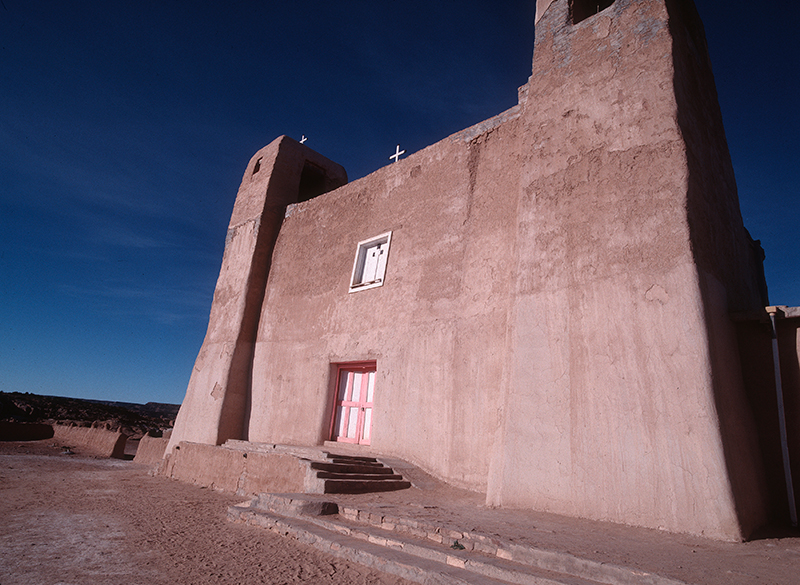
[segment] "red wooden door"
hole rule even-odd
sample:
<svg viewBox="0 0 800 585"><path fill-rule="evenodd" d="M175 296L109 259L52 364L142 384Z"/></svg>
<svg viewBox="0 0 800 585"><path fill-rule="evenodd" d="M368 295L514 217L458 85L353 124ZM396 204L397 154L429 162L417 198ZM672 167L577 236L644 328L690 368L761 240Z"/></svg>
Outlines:
<svg viewBox="0 0 800 585"><path fill-rule="evenodd" d="M338 368L338 377L333 430L333 439L337 441L369 445L370 441L373 401L376 373L376 368L374 364L366 365L343 365Z"/></svg>

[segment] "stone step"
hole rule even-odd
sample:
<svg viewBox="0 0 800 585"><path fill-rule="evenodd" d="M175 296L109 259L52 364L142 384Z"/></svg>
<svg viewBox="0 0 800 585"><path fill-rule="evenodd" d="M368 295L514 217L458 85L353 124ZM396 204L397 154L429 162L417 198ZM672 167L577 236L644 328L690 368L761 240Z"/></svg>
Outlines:
<svg viewBox="0 0 800 585"><path fill-rule="evenodd" d="M355 494L401 490L411 487L411 483L403 479L402 475L394 473L393 469L371 457L362 457L342 455L325 452L326 461L308 461L308 473L313 475L308 476L306 482L306 491L314 493L324 493Z"/></svg>
<svg viewBox="0 0 800 585"><path fill-rule="evenodd" d="M324 471L316 471L316 477L323 479L342 479L365 480L385 481L388 480L402 480L403 476L399 474L374 473L364 474L339 473Z"/></svg>
<svg viewBox="0 0 800 585"><path fill-rule="evenodd" d="M450 566L456 565L477 574L470 582L485 582L475 577L498 579L503 583L572 584L641 585L686 585L680 581L635 569L584 559L565 552L547 550L504 540L498 536L469 531L442 523L436 523L416 518L385 515L379 512L326 500L324 496L310 496L302 494L262 494L257 499L239 506L250 511L277 514L290 524L295 519L310 522L329 531L410 554ZM229 514L237 514L232 507Z"/></svg>
<svg viewBox="0 0 800 585"><path fill-rule="evenodd" d="M309 464L310 468L314 470L325 471L337 473L370 474L393 474L393 470L389 467L381 466L380 467L369 465L334 463L311 461Z"/></svg>
<svg viewBox="0 0 800 585"><path fill-rule="evenodd" d="M283 516L299 518L309 516L311 517L338 514L338 505L323 498L301 494L281 494L261 493L250 501L249 506L255 509L273 512ZM248 505L247 501L239 506Z"/></svg>
<svg viewBox="0 0 800 585"><path fill-rule="evenodd" d="M375 492L393 491L411 488L411 482L392 479L386 480L360 479L324 479L324 493L355 494Z"/></svg>
<svg viewBox="0 0 800 585"><path fill-rule="evenodd" d="M353 455L330 453L332 452L323 452L327 459L340 459L349 462L361 462L382 465L375 457L357 456Z"/></svg>
<svg viewBox="0 0 800 585"><path fill-rule="evenodd" d="M354 530L341 521L334 522L322 517L289 517L251 507L248 503L229 508L228 514L229 520L263 527L296 539L334 556L364 565L417 583L449 585L473 585L477 583L484 585L600 585L601 582L533 567L528 567L498 558L483 557L460 550L449 550L430 542L405 537L389 538L382 535L383 530L364 527L360 530Z"/></svg>
<svg viewBox="0 0 800 585"><path fill-rule="evenodd" d="M333 463L342 464L357 465L362 466L383 467L383 464L377 461L367 461L359 459L345 458L337 457L335 458L328 458L327 461Z"/></svg>

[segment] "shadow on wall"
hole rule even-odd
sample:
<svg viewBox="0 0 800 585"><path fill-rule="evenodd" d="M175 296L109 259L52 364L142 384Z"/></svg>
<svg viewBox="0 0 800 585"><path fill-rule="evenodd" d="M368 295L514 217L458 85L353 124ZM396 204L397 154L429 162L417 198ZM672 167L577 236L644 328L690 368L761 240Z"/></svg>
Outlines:
<svg viewBox="0 0 800 585"><path fill-rule="evenodd" d="M760 448L765 470L770 509L770 518L772 526L789 526L789 509L781 446L777 395L772 347L772 329L766 312L759 318L747 319L737 323L742 369L748 399L756 420ZM797 345L800 332L800 317L778 319L777 323L781 381L783 390L788 444L794 487L794 502L800 501L800 429L791 422L800 420L800 350Z"/></svg>
<svg viewBox="0 0 800 585"><path fill-rule="evenodd" d="M704 29L693 3L686 0L668 0L666 4L673 42L674 83L678 122L685 142L688 170L687 212L694 259L697 266L708 338L714 398L727 471L742 535L747 538L768 520L771 499L760 446L758 424L744 386L739 380L739 362L745 355L738 352L736 332L731 325L730 315L735 312L758 311L767 303L758 275L763 274L762 257L743 225L739 206L737 189L706 44Z"/></svg>

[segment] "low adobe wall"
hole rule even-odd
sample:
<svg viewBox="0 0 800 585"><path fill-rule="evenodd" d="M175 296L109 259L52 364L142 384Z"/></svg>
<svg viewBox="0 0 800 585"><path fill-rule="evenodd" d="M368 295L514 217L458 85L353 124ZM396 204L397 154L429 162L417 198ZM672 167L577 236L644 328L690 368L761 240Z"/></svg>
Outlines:
<svg viewBox="0 0 800 585"><path fill-rule="evenodd" d="M187 482L221 491L243 495L256 495L262 492L283 493L296 493L304 491L307 467L296 457L284 454L266 454L254 452L245 452L224 447L181 441L165 459L159 470L159 474L178 480Z"/></svg>
<svg viewBox="0 0 800 585"><path fill-rule="evenodd" d="M134 463L139 463L147 465L156 465L160 463L164 456L169 439L168 437L153 437L149 435L144 435L139 442L134 459Z"/></svg>
<svg viewBox="0 0 800 585"><path fill-rule="evenodd" d="M127 435L121 433L98 428L57 425L53 426L54 433L53 438L58 442L70 447L81 447L96 456L124 459Z"/></svg>

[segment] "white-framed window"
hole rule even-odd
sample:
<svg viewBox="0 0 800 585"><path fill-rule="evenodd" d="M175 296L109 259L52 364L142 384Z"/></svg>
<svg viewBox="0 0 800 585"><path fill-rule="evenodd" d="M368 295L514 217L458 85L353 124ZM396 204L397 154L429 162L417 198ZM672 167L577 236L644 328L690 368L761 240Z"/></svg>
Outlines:
<svg viewBox="0 0 800 585"><path fill-rule="evenodd" d="M392 232L388 232L378 236L359 242L354 262L349 291L354 292L382 286L384 282L387 261Z"/></svg>

